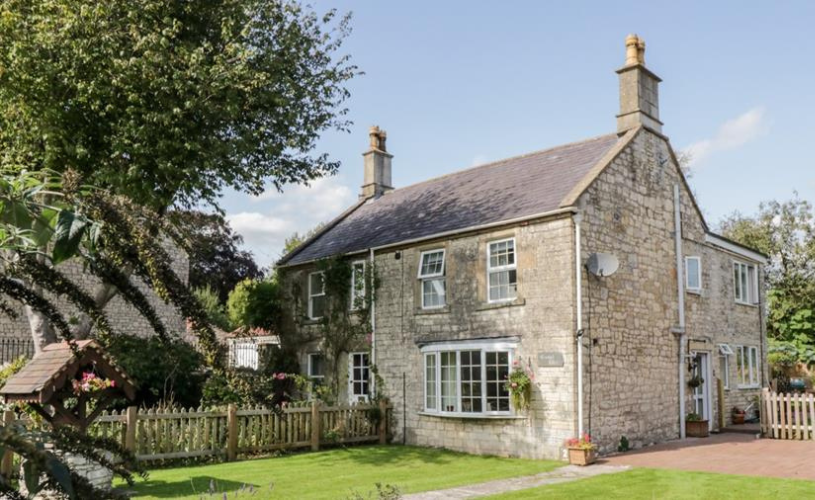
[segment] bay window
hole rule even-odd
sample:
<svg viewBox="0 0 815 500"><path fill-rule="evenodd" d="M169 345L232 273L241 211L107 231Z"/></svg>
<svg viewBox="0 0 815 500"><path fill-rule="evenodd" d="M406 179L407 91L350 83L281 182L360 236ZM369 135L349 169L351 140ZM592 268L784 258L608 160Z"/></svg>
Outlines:
<svg viewBox="0 0 815 500"><path fill-rule="evenodd" d="M498 415L511 415L509 392L506 389L506 381L509 374L515 343L503 341L473 341L471 342L455 342L430 345L422 348L424 363L424 412L461 416Z"/></svg>
<svg viewBox="0 0 815 500"><path fill-rule="evenodd" d="M517 270L515 250L515 238L489 242L487 246L487 270L488 302L500 302L514 300L517 296Z"/></svg>

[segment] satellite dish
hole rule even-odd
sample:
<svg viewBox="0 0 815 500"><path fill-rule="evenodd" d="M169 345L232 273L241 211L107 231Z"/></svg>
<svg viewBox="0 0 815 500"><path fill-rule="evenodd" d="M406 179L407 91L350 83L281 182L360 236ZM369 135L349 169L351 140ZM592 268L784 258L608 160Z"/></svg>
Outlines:
<svg viewBox="0 0 815 500"><path fill-rule="evenodd" d="M594 253L590 255L587 264L588 272L599 277L605 277L613 275L619 269L619 261L617 257L612 254L604 253Z"/></svg>

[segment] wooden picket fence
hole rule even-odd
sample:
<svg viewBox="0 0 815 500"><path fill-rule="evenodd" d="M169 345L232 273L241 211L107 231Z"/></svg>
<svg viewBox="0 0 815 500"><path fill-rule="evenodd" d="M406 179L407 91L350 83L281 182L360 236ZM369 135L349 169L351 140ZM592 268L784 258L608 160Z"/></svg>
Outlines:
<svg viewBox="0 0 815 500"><path fill-rule="evenodd" d="M790 440L815 440L815 394L787 394L773 392L766 388L762 390L761 419L762 434L767 438Z"/></svg>
<svg viewBox="0 0 815 500"><path fill-rule="evenodd" d="M238 456L280 450L305 449L318 450L321 446L339 444L374 442L383 444L387 441L390 406L383 401L379 405L363 403L337 406L323 406L317 402L305 402L293 404L278 412L262 407L238 409L234 404L222 411L206 411L202 409L146 410L131 407L124 411L103 412L88 429L89 434L111 438L118 441L141 461L216 456L234 461ZM0 473L9 472L11 465L11 456L5 456L0 462ZM14 420L14 412L8 411L4 416L7 422Z"/></svg>

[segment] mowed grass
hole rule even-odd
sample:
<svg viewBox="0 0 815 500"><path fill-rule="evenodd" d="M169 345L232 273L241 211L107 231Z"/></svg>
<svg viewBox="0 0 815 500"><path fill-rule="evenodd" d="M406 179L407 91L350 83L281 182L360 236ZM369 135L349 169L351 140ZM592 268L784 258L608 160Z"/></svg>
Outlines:
<svg viewBox="0 0 815 500"><path fill-rule="evenodd" d="M735 500L794 499L815 498L815 481L783 479L668 470L644 469L634 469L625 472L593 477L587 479L487 497L491 499L510 500L520 499L529 500L543 499L548 500L598 499L607 500Z"/></svg>
<svg viewBox="0 0 815 500"><path fill-rule="evenodd" d="M554 461L542 461L469 455L444 450L394 445L383 446L363 446L261 459L150 471L148 481L138 480L135 487L135 498L142 499L180 498L185 499L213 498L221 499L225 491L230 499L248 497L246 493L234 494L244 485L251 485L257 492L251 499L344 499L357 492L366 496L375 489L375 483L394 485L403 493L426 491L482 482L495 479L529 475L552 470L565 464ZM207 492L212 481L218 494L210 497Z"/></svg>

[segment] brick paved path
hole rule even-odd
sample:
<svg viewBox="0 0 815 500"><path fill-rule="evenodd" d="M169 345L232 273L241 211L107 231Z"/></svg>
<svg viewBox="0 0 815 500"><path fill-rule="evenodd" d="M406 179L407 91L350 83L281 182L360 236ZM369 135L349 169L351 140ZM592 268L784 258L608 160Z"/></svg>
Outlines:
<svg viewBox="0 0 815 500"><path fill-rule="evenodd" d="M724 433L702 439L690 438L683 442L678 440L607 458L602 463L625 466L659 468L771 477L815 480L815 442L762 439L757 439L753 436L744 434Z"/></svg>

